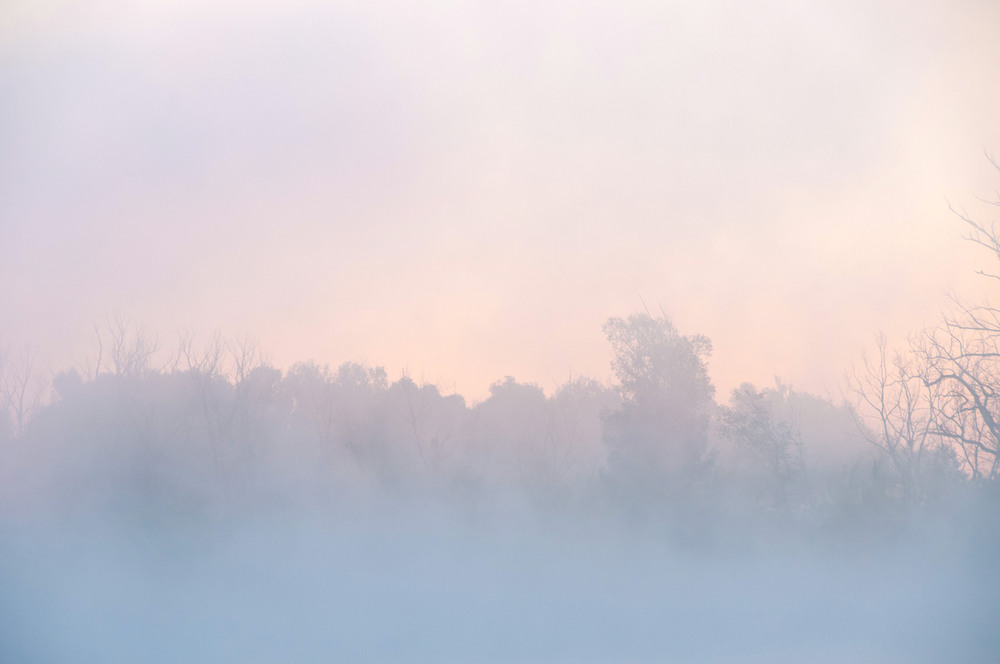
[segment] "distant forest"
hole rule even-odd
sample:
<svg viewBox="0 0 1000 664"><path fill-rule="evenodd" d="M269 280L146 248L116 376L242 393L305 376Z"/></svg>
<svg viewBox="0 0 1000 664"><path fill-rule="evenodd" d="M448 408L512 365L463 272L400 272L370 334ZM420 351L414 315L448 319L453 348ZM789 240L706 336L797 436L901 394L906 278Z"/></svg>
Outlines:
<svg viewBox="0 0 1000 664"><path fill-rule="evenodd" d="M279 371L256 344L185 335L165 366L153 366L158 345L136 324L119 319L96 329L96 348L90 367L56 374L49 387L40 380L29 353L0 357L0 488L3 510L94 508L196 515L304 502L318 506L372 499L431 500L469 514L503 505L592 516L711 538L762 519L792 527L872 529L961 505L1000 505L1000 307L957 301L951 312L896 351L880 339L877 353L847 382L851 400L840 403L797 391L777 380L773 386L742 385L720 400L707 371L711 340L679 332L666 315L635 314L605 322L615 385L578 377L546 395L540 387L507 377L492 384L489 397L476 405L405 376L390 384L385 369L348 362L334 369L307 361ZM957 212L972 241L1000 260L998 229Z"/></svg>
<svg viewBox="0 0 1000 664"><path fill-rule="evenodd" d="M891 360L887 349L853 381L854 406L799 392L779 382L766 388L743 384L719 404L705 364L712 347L706 337L681 335L666 317L645 313L607 320L604 330L611 346L616 385L575 378L547 396L540 387L507 377L491 385L489 398L475 405L404 377L390 384L384 369L348 362L335 369L306 361L283 371L269 365L258 347L214 337L201 346L186 336L168 367L151 366L155 346L138 327L121 322L100 330L97 359L86 376L74 369L54 376L51 398L42 406L26 364L5 363L2 471L5 509L109 510L127 515L169 514L191 516L272 509L282 505L340 506L361 500L435 501L468 516L509 504L541 513L577 514L655 528L696 540L757 528L761 519L794 527L877 532L888 522L900 525L930 510L996 501L998 403L1000 374L981 345L997 338L949 319L906 355ZM982 308L966 312L982 321Z"/></svg>

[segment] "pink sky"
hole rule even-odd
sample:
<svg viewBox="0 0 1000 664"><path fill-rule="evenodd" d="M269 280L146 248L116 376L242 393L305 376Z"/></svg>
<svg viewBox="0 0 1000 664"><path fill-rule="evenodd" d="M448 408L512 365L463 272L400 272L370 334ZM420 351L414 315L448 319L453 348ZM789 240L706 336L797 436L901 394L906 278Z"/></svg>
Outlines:
<svg viewBox="0 0 1000 664"><path fill-rule="evenodd" d="M550 389L574 375L609 377L609 353L600 328L605 318L648 308L668 312L683 333L705 333L715 342L711 372L722 394L743 380L767 384L777 375L803 389L839 396L842 375L882 330L897 340L933 321L950 291L987 295L991 286L973 276L989 259L964 244L948 200L987 220L996 211L976 201L1000 185L982 150L1000 151L1000 91L993 83L1000 58L1000 9L986 2L764 2L611 3L603 6L566 2L328 3L15 2L0 11L0 348L36 347L54 370L85 360L95 324L119 314L143 322L169 350L179 330L254 336L280 366L311 358L325 364L361 360L477 398L506 374Z"/></svg>

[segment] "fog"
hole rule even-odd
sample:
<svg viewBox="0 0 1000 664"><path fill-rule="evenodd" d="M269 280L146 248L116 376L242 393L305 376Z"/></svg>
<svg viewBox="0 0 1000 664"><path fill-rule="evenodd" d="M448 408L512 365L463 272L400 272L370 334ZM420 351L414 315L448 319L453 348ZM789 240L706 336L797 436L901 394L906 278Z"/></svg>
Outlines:
<svg viewBox="0 0 1000 664"><path fill-rule="evenodd" d="M991 559L975 555L888 548L848 562L841 556L796 550L759 557L678 554L644 540L602 533L571 537L532 527L471 531L420 522L391 530L351 527L338 522L257 520L252 528L228 527L196 538L139 531L108 533L89 524L86 533L62 531L56 541L17 533L30 546L4 547L4 650L7 661L87 661L214 662L439 661L735 662L758 661L875 662L994 661L997 644L993 623L997 588Z"/></svg>
<svg viewBox="0 0 1000 664"><path fill-rule="evenodd" d="M492 384L489 397L476 404L405 377L390 383L383 368L348 362L335 369L306 361L281 372L251 343L182 335L171 365L157 366L142 327L125 322L98 328L101 351L85 376L74 368L53 377L51 397L25 412L17 396L36 394L16 358L6 363L2 383L7 400L0 461L0 644L6 662L146 661L721 662L763 661L876 662L993 661L1000 643L992 622L1000 597L993 565L1000 548L995 439L988 434L968 448L949 443L943 428L913 446L887 433L889 427L920 425L925 416L943 419L950 402L932 400L903 417L797 391L779 381L768 388L747 384L718 400L708 372L709 339L680 333L667 317L641 313L606 321L615 384L578 377L553 392L507 377ZM889 394L893 386L856 382L860 394Z"/></svg>
<svg viewBox="0 0 1000 664"><path fill-rule="evenodd" d="M551 390L574 375L608 377L601 323L615 313L662 306L683 326L714 339L714 380L727 391L746 381L769 383L775 374L803 389L836 396L842 376L879 329L900 341L939 312L949 291L980 288L969 270L970 254L947 212L947 200L972 206L995 185L981 152L1000 145L996 119L997 8L992 2L775 2L579 3L383 2L99 2L7 0L0 13L0 346L41 346L55 371L81 361L92 347L92 325L116 314L140 320L166 345L180 329L258 338L281 368L310 357L324 364L363 359L481 400L494 380L508 373Z"/></svg>
<svg viewBox="0 0 1000 664"><path fill-rule="evenodd" d="M7 0L0 9L0 662L755 662L988 663L1000 659L1000 576L1000 319L995 278L1000 136L998 6L989 2L617 2L309 2Z"/></svg>

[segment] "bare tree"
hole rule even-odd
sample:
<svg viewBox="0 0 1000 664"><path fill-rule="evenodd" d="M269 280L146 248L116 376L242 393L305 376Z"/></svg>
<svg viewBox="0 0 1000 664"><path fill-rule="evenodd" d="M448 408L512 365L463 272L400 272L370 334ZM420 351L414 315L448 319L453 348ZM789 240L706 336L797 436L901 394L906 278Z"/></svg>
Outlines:
<svg viewBox="0 0 1000 664"><path fill-rule="evenodd" d="M114 316L103 325L94 325L97 349L92 372L89 366L85 368L84 374L95 380L103 371L116 376L141 376L147 374L152 368L152 358L158 349L158 343L149 335L144 327L122 316Z"/></svg>
<svg viewBox="0 0 1000 664"><path fill-rule="evenodd" d="M992 320L1000 316L1000 312L987 306L960 307L959 313L947 316L941 327L923 334L915 348L923 367L923 381L929 392L931 410L931 430L937 436L952 443L973 478L993 479L1000 476L1000 327Z"/></svg>
<svg viewBox="0 0 1000 664"><path fill-rule="evenodd" d="M258 343L247 337L242 337L226 345L231 361L231 381L238 387L244 384L253 371L268 364L268 359Z"/></svg>
<svg viewBox="0 0 1000 664"><path fill-rule="evenodd" d="M208 434L217 443L225 439L231 439L237 433L235 424L238 417L246 418L250 407L248 387L249 381L255 371L267 365L267 358L258 344L246 338L227 343L217 331L200 347L196 345L195 336L190 333L181 333L174 369L187 373L195 383Z"/></svg>
<svg viewBox="0 0 1000 664"><path fill-rule="evenodd" d="M184 332L179 335L179 342L177 354L173 364L174 370L184 371L198 376L217 377L223 370L223 365L225 350L225 345L219 333L213 334L209 341L200 348L196 346L194 333Z"/></svg>
<svg viewBox="0 0 1000 664"><path fill-rule="evenodd" d="M13 433L16 438L21 438L29 421L42 405L45 394L45 387L36 370L36 354L31 348L25 348L21 353L9 358L0 354L0 409L10 418L13 429Z"/></svg>
<svg viewBox="0 0 1000 664"><path fill-rule="evenodd" d="M0 348L0 441L6 440L11 434L10 409L2 389L6 383L7 361L7 354Z"/></svg>
<svg viewBox="0 0 1000 664"><path fill-rule="evenodd" d="M994 479L1000 476L1000 309L986 301L973 304L954 298L954 306L937 327L924 332L913 341L906 357L899 355L889 362L884 339L879 340L879 359L877 363L866 362L862 376L855 376L853 388L860 404L874 415L875 427L866 434L872 442L885 451L907 497L917 496L921 479L932 461L940 461L947 450L953 450L972 478ZM965 210L948 207L969 228L965 239L986 250L1000 261L1000 234L994 222L986 223L975 220ZM983 277L1000 280L1000 275L993 271L976 270ZM988 153L989 162L1000 173L1000 164ZM999 190L994 200L983 201L1000 208Z"/></svg>
<svg viewBox="0 0 1000 664"><path fill-rule="evenodd" d="M924 332L911 342L908 352L889 359L884 337L879 339L879 356L876 362L865 361L862 373L854 376L850 384L858 405L872 417L859 428L867 439L885 452L898 479L903 497L919 499L928 483L928 472L940 473L950 463L949 454L956 455L968 475L976 479L994 479L1000 476L1000 308L987 301L972 304L953 297L954 306L938 326ZM978 222L964 210L948 207L968 228L965 239L986 250L1000 262L1000 233L995 222ZM998 272L979 269L977 273L989 279L1000 280ZM1000 193L998 189L993 200L981 199L992 207L1000 207ZM990 164L1000 173L1000 164L987 153Z"/></svg>
<svg viewBox="0 0 1000 664"><path fill-rule="evenodd" d="M995 479L1000 476L1000 308L986 301L971 305L956 298L954 310L945 316L941 326L922 335L915 349L923 365L924 382L931 395L933 433L954 445L969 473L975 478ZM965 210L949 207L968 228L965 239L985 249L1000 262L1000 233L994 220L987 223L975 220ZM1000 207L1000 190L996 190L993 199L980 199L994 207ZM978 273L986 278L1000 280L1000 276L995 272L979 269ZM1000 174L1000 165L992 155L986 154L990 163Z"/></svg>
<svg viewBox="0 0 1000 664"><path fill-rule="evenodd" d="M268 359L258 343L245 336L226 345L230 361L229 379L232 385L232 399L227 417L227 425L230 437L238 438L242 447L249 450L251 441L259 434L258 420L260 415L265 409L266 401L273 396L269 391L272 386L262 382L263 370L269 366ZM280 373L273 370L280 381Z"/></svg>
<svg viewBox="0 0 1000 664"><path fill-rule="evenodd" d="M928 367L921 356L897 354L890 358L885 336L880 334L877 341L878 355L876 360L864 359L863 368L849 379L849 388L855 397L857 428L863 438L884 453L897 485L898 497L907 502L921 500L928 483L926 475L932 470L933 462L940 457L941 441L937 417L943 406L943 396L936 386L928 384Z"/></svg>
<svg viewBox="0 0 1000 664"><path fill-rule="evenodd" d="M988 224L974 220L964 209L958 209L949 204L949 210L957 216L969 227L965 239L987 250L1000 260L1000 235L997 230L996 222L992 221ZM982 202L995 207L1000 207L1000 189L995 189L993 193L994 197L990 199L979 198ZM996 171L1000 174L1000 164L993 155L987 152L985 156ZM977 273L988 278L1000 280L1000 275L982 270L977 270Z"/></svg>

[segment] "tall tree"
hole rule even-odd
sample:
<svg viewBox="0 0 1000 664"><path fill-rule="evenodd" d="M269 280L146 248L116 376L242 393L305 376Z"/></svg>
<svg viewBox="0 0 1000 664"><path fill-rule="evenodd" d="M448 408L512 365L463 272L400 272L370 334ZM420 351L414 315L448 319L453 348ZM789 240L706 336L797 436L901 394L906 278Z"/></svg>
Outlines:
<svg viewBox="0 0 1000 664"><path fill-rule="evenodd" d="M700 480L706 461L709 421L713 407L714 387L709 379L706 362L711 350L710 341L702 335L682 336L665 315L655 318L647 313L624 318L610 318L603 327L612 348L612 366L618 380L623 402L621 408L606 419L604 437L608 450L608 477L617 496L638 508L686 497Z"/></svg>

